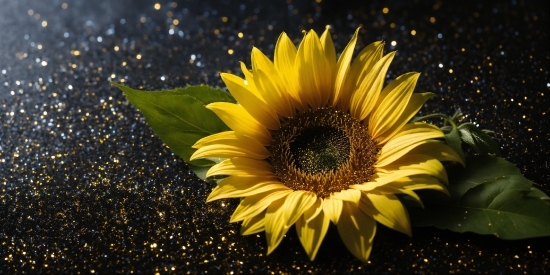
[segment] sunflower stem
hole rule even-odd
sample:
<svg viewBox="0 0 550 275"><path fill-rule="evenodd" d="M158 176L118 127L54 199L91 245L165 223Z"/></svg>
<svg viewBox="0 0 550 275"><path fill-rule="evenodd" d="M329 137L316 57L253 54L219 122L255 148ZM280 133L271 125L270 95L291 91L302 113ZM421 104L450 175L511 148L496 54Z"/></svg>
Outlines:
<svg viewBox="0 0 550 275"><path fill-rule="evenodd" d="M425 116L417 117L412 119L413 122L421 121L431 119L437 118L444 119L444 122L443 127L447 126L447 123L451 125L452 128L456 128L457 127L455 121L454 123L454 119L461 117L461 114L457 113L451 117L448 116L444 114L435 113L437 114L430 114Z"/></svg>

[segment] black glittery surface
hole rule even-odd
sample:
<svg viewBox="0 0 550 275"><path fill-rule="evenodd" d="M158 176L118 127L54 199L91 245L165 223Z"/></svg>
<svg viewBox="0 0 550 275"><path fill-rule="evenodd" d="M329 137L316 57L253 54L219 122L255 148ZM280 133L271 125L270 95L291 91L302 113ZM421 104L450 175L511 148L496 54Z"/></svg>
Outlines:
<svg viewBox="0 0 550 275"><path fill-rule="evenodd" d="M550 194L549 150L550 136L547 125L550 110L549 41L549 1L507 1L496 4L466 0L454 5L449 1L249 1L146 1L0 0L0 274L42 273L231 273L311 272L320 273L546 273L550 271L548 238L504 242L494 237L455 233L431 228L414 228L412 238L379 226L369 263L363 265L346 250L334 228L330 230L314 262L308 261L294 230L290 230L278 249L267 257L265 235L239 236L239 224L229 224L228 220L239 200L226 200L204 203L213 186L200 181L154 134L139 111L128 102L120 91L109 84L110 80L145 89L172 88L202 83L221 87L219 72L239 72L239 61L250 62L249 54L253 44L271 56L278 35L284 30L298 43L304 30L313 28L319 33L330 23L338 52L342 50L357 27L362 25L359 47L383 38L386 42L386 51L399 50L389 72L390 79L409 71L422 72L417 91L433 91L439 95L425 106L424 112L442 111L450 115L460 109L480 127L495 130L504 155L543 190Z"/></svg>

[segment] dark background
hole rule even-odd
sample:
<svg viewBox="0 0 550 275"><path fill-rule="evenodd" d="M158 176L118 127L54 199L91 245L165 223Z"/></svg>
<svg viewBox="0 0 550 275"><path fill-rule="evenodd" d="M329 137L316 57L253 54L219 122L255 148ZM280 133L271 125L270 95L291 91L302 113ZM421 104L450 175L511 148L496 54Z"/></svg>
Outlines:
<svg viewBox="0 0 550 275"><path fill-rule="evenodd" d="M358 46L362 47L376 40L386 40L385 52L399 50L390 68L388 80L408 71L422 72L416 91L432 91L439 95L425 106L423 113L441 112L451 115L459 109L480 127L494 130L505 158L512 162L543 191L550 193L548 117L550 102L548 1L510 1L479 3L467 0L456 4L445 1L328 1L196 1L158 2L161 8L155 9L153 1L0 0L0 273L147 273L266 273L270 272L317 273L520 273L539 274L548 272L550 249L547 238L512 241L499 240L495 237L456 233L432 228L414 228L412 238L379 226L369 263L363 264L347 252L334 228L330 229L315 261L309 261L292 229L275 252L267 257L265 235L239 236L240 224L229 224L228 220L239 200L225 200L204 204L212 187L196 178L184 163L168 149L147 125L141 113L127 101L121 92L110 85L109 80L144 89L163 89L203 83L222 87L219 72L240 72L238 61L250 62L249 55L253 44L271 56L278 35L284 30L298 43L304 30L315 29L319 34L330 24L338 53L342 50L358 26L362 26Z"/></svg>

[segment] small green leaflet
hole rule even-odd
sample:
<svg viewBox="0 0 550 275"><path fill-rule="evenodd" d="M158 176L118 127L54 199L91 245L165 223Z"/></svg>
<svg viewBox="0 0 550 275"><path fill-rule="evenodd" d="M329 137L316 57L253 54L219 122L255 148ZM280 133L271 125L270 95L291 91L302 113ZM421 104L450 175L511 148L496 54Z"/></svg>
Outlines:
<svg viewBox="0 0 550 275"><path fill-rule="evenodd" d="M157 91L142 91L133 89L117 83L111 83L115 86L122 90L130 102L134 104L144 115L148 124L171 150L183 159L194 170L201 171L197 174L205 175L206 168L212 166L216 162L209 160L198 160L190 161L190 156L196 151L191 146L200 139L209 135L225 131L230 130L214 113L205 107L207 104L215 102L236 102L230 94L219 89L203 85L199 86L190 86L173 90Z"/></svg>
<svg viewBox="0 0 550 275"><path fill-rule="evenodd" d="M498 145L492 137L488 135L491 131L484 130L480 129L471 123L464 123L457 126L460 120L464 117L462 113L458 112L451 117L443 114L431 114L419 117L415 117L410 121L414 122L437 118L444 119L444 124L441 128L445 136L445 141L451 148L455 150L460 157L465 161L465 153L462 148L462 144L466 144L474 149L479 155L488 155L501 156L500 150Z"/></svg>
<svg viewBox="0 0 550 275"><path fill-rule="evenodd" d="M465 123L458 126L458 130L461 138L463 142L469 145L476 150L479 154L483 155L492 154L497 156L501 156L498 144L488 135L480 129L471 123Z"/></svg>
<svg viewBox="0 0 550 275"><path fill-rule="evenodd" d="M512 164L501 158L486 155L484 156L468 156L466 169L459 165L453 165L447 169L450 181L448 188L451 196L439 193L426 191L420 194L425 205L425 210L414 206L408 209L413 226L432 226L457 232L472 232L480 234L492 234L503 239L520 239L546 236L550 236L550 198L540 190L534 187L532 182L522 176L519 170Z"/></svg>

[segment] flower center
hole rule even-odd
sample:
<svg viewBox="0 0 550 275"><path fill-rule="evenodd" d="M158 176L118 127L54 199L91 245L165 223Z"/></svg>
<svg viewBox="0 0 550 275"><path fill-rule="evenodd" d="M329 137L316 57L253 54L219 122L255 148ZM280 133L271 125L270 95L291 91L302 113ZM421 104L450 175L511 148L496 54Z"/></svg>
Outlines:
<svg viewBox="0 0 550 275"><path fill-rule="evenodd" d="M301 112L295 116L282 121L280 129L272 133L273 141L269 149L271 153L270 161L280 181L293 190L304 190L314 192L320 197L328 197L332 193L348 189L350 185L366 182L372 177L379 150L378 146L368 133L368 128L353 118L349 114L330 108L318 108L320 109Z"/></svg>
<svg viewBox="0 0 550 275"><path fill-rule="evenodd" d="M349 139L343 131L329 126L316 126L303 129L290 145L290 151L293 157L296 168L300 169L309 174L325 173L336 170L348 159L350 151L350 146Z"/></svg>

